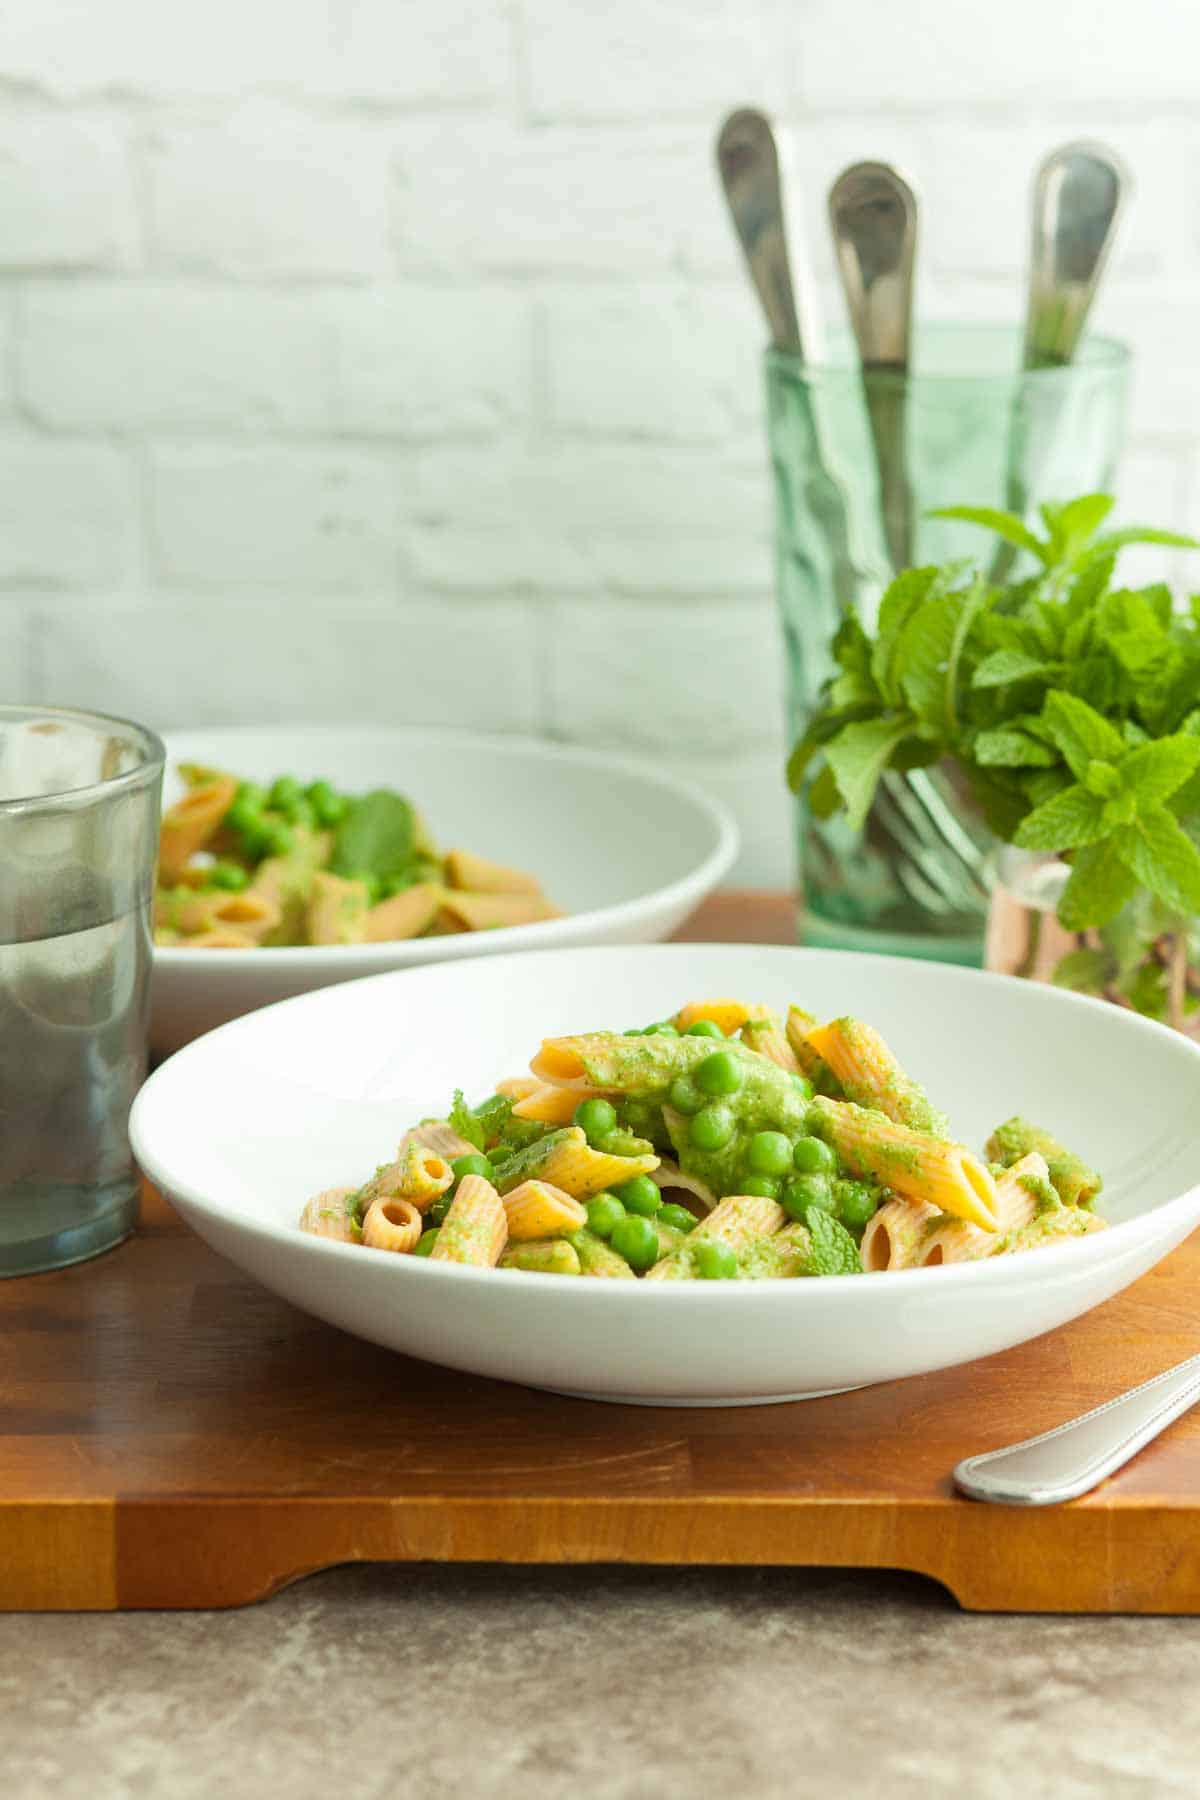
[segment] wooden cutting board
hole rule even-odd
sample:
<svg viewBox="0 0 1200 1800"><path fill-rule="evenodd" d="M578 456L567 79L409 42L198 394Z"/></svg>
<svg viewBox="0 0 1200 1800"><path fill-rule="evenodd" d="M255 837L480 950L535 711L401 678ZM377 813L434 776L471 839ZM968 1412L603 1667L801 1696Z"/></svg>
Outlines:
<svg viewBox="0 0 1200 1800"><path fill-rule="evenodd" d="M958 1458L1043 1430L1200 1349L1200 1240L1194 1240L1114 1302L1043 1339L971 1366L826 1399L750 1409L641 1409L572 1401L446 1371L374 1349L296 1311L218 1258L149 1191L136 1237L106 1257L60 1273L0 1282L0 1608L38 1610L233 1606L249 1602L318 1567L356 1560L854 1566L908 1569L936 1577L968 1608L1070 1612L1200 1612L1200 1412L1184 1419L1096 1493L1066 1507L1016 1511L957 1499L948 1474ZM685 934L694 938L787 941L791 910L781 896L726 896L706 908Z"/></svg>

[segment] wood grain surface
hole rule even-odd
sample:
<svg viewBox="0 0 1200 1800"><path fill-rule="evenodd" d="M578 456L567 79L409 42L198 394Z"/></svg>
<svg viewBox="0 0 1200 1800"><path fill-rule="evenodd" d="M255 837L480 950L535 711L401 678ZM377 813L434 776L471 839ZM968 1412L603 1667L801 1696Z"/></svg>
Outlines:
<svg viewBox="0 0 1200 1800"><path fill-rule="evenodd" d="M955 1497L948 1472L959 1458L1047 1428L1200 1349L1200 1241L1193 1241L1115 1301L1045 1338L974 1365L826 1399L759 1408L698 1410L626 1408L564 1399L446 1371L374 1349L298 1312L219 1259L150 1191L136 1237L101 1259L58 1273L0 1282L0 1607L33 1610L239 1606L319 1567L355 1560L846 1565L914 1570L938 1578L968 1609L1193 1613L1200 1611L1200 1414L1184 1419L1096 1493L1066 1507L1023 1511L978 1505ZM698 939L787 940L792 910L781 896L721 896L687 930Z"/></svg>

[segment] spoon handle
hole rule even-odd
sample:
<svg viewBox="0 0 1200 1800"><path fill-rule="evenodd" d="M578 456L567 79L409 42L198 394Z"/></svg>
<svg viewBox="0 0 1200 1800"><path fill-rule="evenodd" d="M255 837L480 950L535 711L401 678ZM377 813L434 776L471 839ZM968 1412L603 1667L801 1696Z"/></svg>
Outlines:
<svg viewBox="0 0 1200 1800"><path fill-rule="evenodd" d="M1200 1400L1200 1356L1195 1356L1087 1413L1031 1439L959 1462L954 1471L955 1484L970 1498L1013 1505L1036 1506L1060 1503L1079 1497L1122 1466L1161 1431Z"/></svg>
<svg viewBox="0 0 1200 1800"><path fill-rule="evenodd" d="M726 117L716 142L716 160L727 203L748 270L766 317L774 347L801 356L802 342L790 271L777 146L770 120L756 109L743 108Z"/></svg>

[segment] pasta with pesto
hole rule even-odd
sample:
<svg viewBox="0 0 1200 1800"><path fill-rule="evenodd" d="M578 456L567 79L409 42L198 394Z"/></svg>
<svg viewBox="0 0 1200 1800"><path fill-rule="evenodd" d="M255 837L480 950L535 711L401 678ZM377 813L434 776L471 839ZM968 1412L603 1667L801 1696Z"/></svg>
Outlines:
<svg viewBox="0 0 1200 1800"><path fill-rule="evenodd" d="M847 1015L824 1023L798 1005L784 1010L728 999L689 1001L670 1018L640 1027L547 1038L531 1056L528 1073L506 1075L473 1107L457 1091L445 1115L408 1127L393 1156L356 1188L326 1189L303 1208L301 1230L379 1252L523 1273L670 1283L711 1279L772 1280L904 1272L1027 1252L1105 1229L1094 1204L1102 1183L1095 1170L1045 1129L1017 1116L997 1126L981 1157L953 1137L944 1117L873 1026Z"/></svg>

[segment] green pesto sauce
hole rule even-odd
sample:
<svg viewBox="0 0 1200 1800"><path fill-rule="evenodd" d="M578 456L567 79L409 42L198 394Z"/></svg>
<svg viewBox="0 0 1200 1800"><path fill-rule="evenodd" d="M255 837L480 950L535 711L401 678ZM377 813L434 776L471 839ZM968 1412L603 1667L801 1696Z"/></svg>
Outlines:
<svg viewBox="0 0 1200 1800"><path fill-rule="evenodd" d="M1027 1174L1019 1177L1019 1185L1036 1200L1038 1215L1055 1210L1061 1205L1057 1192L1050 1181L1035 1174Z"/></svg>

